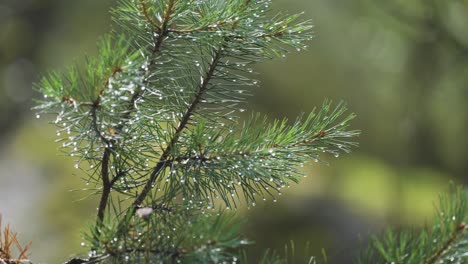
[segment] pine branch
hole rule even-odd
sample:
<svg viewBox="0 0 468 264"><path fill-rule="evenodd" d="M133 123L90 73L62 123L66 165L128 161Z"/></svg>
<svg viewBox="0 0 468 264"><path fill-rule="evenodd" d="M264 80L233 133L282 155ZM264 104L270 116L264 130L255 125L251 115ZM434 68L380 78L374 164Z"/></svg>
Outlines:
<svg viewBox="0 0 468 264"><path fill-rule="evenodd" d="M287 126L287 120L279 121L270 126L258 116L245 123L239 137L227 136L221 132L215 133L209 133L206 124L200 123L191 130L185 141L191 145L182 144L179 148L165 164L172 170L165 180L161 180L155 184L155 188L166 190L160 199L169 202L178 192L184 197L193 197L200 199L213 197L206 202L213 205L214 198L219 194L227 206L236 205L235 201L240 196L235 186L239 188L248 202L255 205L255 194L261 194L265 193L273 197L271 190L279 191L288 185L289 181L297 182L303 174L296 169L309 159L319 161L319 155L325 152L338 157L341 151L347 153L355 144L345 140L357 135L358 131L346 131L349 121L355 116L351 115L340 120L346 109L343 104L339 104L335 109L331 108L331 103L326 102L319 113L312 113L305 119L299 119L291 126Z"/></svg>
<svg viewBox="0 0 468 264"><path fill-rule="evenodd" d="M224 225L220 218L213 223L205 208L213 208L214 199L219 195L227 205L240 197L237 192L242 192L248 201L254 201L256 192L274 195L270 191L282 189L290 180L297 181L300 174L298 167L309 158L318 159L319 151L334 154L347 151L355 144L346 140L358 133L346 129L353 116L343 117L345 109L341 104L333 110L328 102L316 113L289 126L286 120L269 125L263 120L254 117L240 129L236 128L239 105L245 102L245 88L258 83L247 77L252 71L248 66L264 60L284 55L289 47L299 50L305 47L303 42L310 39L308 22L297 22L298 16L275 16L267 19L264 9L269 6L269 1L234 1L122 0L113 12L113 18L124 33L119 39L108 38L101 42L99 56L87 59L85 71L76 65L64 74L51 74L38 86L45 96L38 109L51 112L58 111L56 123L60 128L59 133L73 134L64 140L63 147L72 147L71 155L79 158L76 167L85 161L90 163L90 170L85 170L100 196L96 225L90 227L86 239L91 250L91 258L87 260L74 259L76 263L86 261L90 263L132 257L134 261L146 259L158 261L169 258L180 260L204 262L210 259L216 262L231 261L235 258L230 251L244 246L246 242L233 227ZM234 182L240 185L238 191L234 186Z"/></svg>
<svg viewBox="0 0 468 264"><path fill-rule="evenodd" d="M104 218L105 211L108 201L111 190L113 185L109 177L109 162L111 154L111 152L110 148L106 148L103 155L101 162L101 172L102 184L103 188L99 204L97 216L98 222L97 226L99 226L102 222Z"/></svg>
<svg viewBox="0 0 468 264"><path fill-rule="evenodd" d="M466 263L468 260L467 248L468 250L468 229L466 226L468 219L468 191L460 187L455 188L453 185L449 194L441 197L439 206L435 215L432 226L426 226L420 232L410 231L406 231L394 232L389 230L383 238L374 238L369 248L362 253L359 263L392 263L418 264L423 263L427 264L440 263Z"/></svg>
<svg viewBox="0 0 468 264"><path fill-rule="evenodd" d="M197 92L182 117L169 144L163 152L156 166L150 176L149 179L143 189L133 202L133 207L141 206L140 205L153 188L154 183L159 175L166 167L168 165L166 161L170 155L181 136L182 131L186 128L195 110L200 103L213 77L223 55L223 50L228 47L224 45L213 52L211 62L205 75L202 80ZM169 8L173 8L174 1L170 1ZM129 210L130 214L134 214L135 210ZM248 3L245 6L246 9L248 7ZM228 42L228 39L224 40Z"/></svg>
<svg viewBox="0 0 468 264"><path fill-rule="evenodd" d="M114 184L119 178L118 175L111 180L110 181L108 172L109 168L109 161L112 149L107 146L109 142L105 141L106 145L101 164L102 168L101 174L103 186L101 197L98 209L98 222L102 222L104 218L104 214L107 206L110 193ZM164 40L168 33L167 28L173 12L174 8L175 0L170 0L167 9L165 13L163 22L161 27L153 25L159 32L158 37L154 45L154 49L152 51L153 56L161 51L161 47ZM131 114L135 109L135 103L140 96L143 90L139 89L132 95L130 102L128 104L127 111L123 114L122 120L127 120ZM146 4L144 0L140 0L143 7L143 12L146 18L153 24L155 22L148 18L148 12ZM122 124L117 127L116 130L117 133L123 129L124 125ZM153 58L150 63L150 67L155 64L155 61ZM146 77L150 74L149 70L146 70L145 75ZM93 107L94 113L93 118L95 118L95 110Z"/></svg>
<svg viewBox="0 0 468 264"><path fill-rule="evenodd" d="M166 165L166 161L180 137L182 132L186 127L188 123L196 108L200 102L214 74L216 68L222 56L222 49L218 49L214 54L210 67L199 88L198 91L187 110L184 114L177 128L173 137L168 146L165 150L161 156L160 160L155 168L152 173L149 180L140 194L133 203L133 206L137 206L141 204L148 194L152 188L152 186L156 180L158 176L167 164Z"/></svg>
<svg viewBox="0 0 468 264"><path fill-rule="evenodd" d="M236 249L247 244L246 240L239 237L240 228L233 214L219 212L216 217L209 214L199 215L197 206L185 204L172 208L160 207L134 219L128 229L116 239L115 231L120 220L111 222L106 221L99 231L99 242L105 249L101 251L94 251L90 258L82 263L97 263L107 259L111 263L131 260L135 262L149 260L160 262L171 260L187 261L187 263L194 263L186 259L197 258L201 255L210 255L222 259L230 258L231 254L227 249ZM90 241L94 241L95 236L91 234ZM91 233L97 232L91 228ZM179 232L185 233L182 237ZM159 232L149 232L156 230Z"/></svg>
<svg viewBox="0 0 468 264"><path fill-rule="evenodd" d="M446 253L449 248L457 243L462 237L466 231L466 227L464 223L461 223L454 231L452 235L448 239L443 246L432 255L426 262L426 264L433 264L442 259L444 254Z"/></svg>
<svg viewBox="0 0 468 264"><path fill-rule="evenodd" d="M141 11L143 14L148 23L152 25L157 31L162 32L162 31L159 25L156 24L156 23L150 16L147 4L145 0L140 0L141 8L142 6Z"/></svg>

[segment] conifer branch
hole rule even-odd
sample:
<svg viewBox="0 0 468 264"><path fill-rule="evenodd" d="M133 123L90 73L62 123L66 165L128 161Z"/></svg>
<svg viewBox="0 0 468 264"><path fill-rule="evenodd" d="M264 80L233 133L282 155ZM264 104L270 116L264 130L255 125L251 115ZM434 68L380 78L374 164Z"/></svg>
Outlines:
<svg viewBox="0 0 468 264"><path fill-rule="evenodd" d="M154 46L153 53L154 54L160 51L164 38L167 36L168 32L168 26L172 17L174 11L176 0L169 0L169 3L167 4L167 8L165 11L163 22L161 27L156 27L156 28L159 32L159 33L158 37Z"/></svg>
<svg viewBox="0 0 468 264"><path fill-rule="evenodd" d="M200 102L215 72L217 66L219 62L222 57L222 48L218 49L220 50L215 51L212 61L206 74L198 90L191 103L182 117L179 124L176 129L174 134L170 142L162 154L160 159L150 176L150 177L140 194L137 197L133 203L134 208L135 207L140 205L149 193L152 188L152 186L161 172L163 171L167 164L166 160L167 160L180 137L182 132L186 127L196 108Z"/></svg>
<svg viewBox="0 0 468 264"><path fill-rule="evenodd" d="M116 175L113 179L109 179L109 161L111 157L112 148L107 140L105 140L105 149L101 163L102 168L101 173L103 188L98 209L97 220L98 218L98 227L100 226L103 220L109 197L113 186L122 175ZM157 53L159 53L163 42L168 33L167 31L167 27L174 11L174 5L176 0L170 0L164 16L162 27L157 26L153 20L149 18L148 10L145 1L141 0L144 15L153 26L159 31L158 38L157 38L152 51L153 56ZM132 96L127 108L122 117L122 120L127 120L135 109L135 103L141 95L142 89L140 88L135 91ZM124 128L124 122L115 129L117 134ZM96 107L93 107L92 111L94 121L96 118ZM150 64L150 66L154 65L156 59L152 58ZM150 73L149 67L144 74L148 77ZM113 71L114 76L116 71Z"/></svg>
<svg viewBox="0 0 468 264"><path fill-rule="evenodd" d="M229 250L242 247L247 242L240 238L236 226L221 218L211 219L214 215L200 213L207 208L211 208L218 195L229 205L228 194L234 199L241 198L233 186L234 179L248 201L255 201L255 192L272 194L268 188L279 189L289 180L297 181L298 165L322 151L333 153L347 150L354 144L344 140L357 134L346 130L349 117L337 122L343 113L343 107L329 112L331 106L325 104L314 119L315 114L290 126L285 121L269 126L263 123L259 131L254 120L239 130L239 137L233 136L237 124L235 112L238 104L245 101L245 96L238 86L252 86L257 83L243 74L253 72L245 66L284 54L287 48L304 49L303 42L310 39L308 23L296 22L297 16L266 18L264 10L270 3L266 0L251 1L238 0L232 1L122 0L114 12L114 19L125 32L114 44L114 39L108 38L101 43L99 57L89 59L84 74L75 66L66 75L52 74L40 84L45 97L39 108L51 111L60 109L56 123L69 134L74 133L63 146L73 146L72 154L81 157L75 167L82 161L90 161L89 180L99 186L100 198L96 223L85 236L92 254L89 263L132 256L163 260L169 258L180 260L192 258L203 264L211 256L221 262L234 259ZM111 196L112 189L119 193ZM239 165L238 174L233 169ZM169 256L166 252L179 253Z"/></svg>
<svg viewBox="0 0 468 264"><path fill-rule="evenodd" d="M148 23L152 25L157 31L161 31L161 29L154 20L150 16L147 4L145 0L139 0L142 7L141 10L142 13L146 19Z"/></svg>
<svg viewBox="0 0 468 264"><path fill-rule="evenodd" d="M86 245L90 250L88 259L71 259L67 264L141 262L231 263L238 261L236 252L250 242L242 238L236 215L217 210L216 199L220 199L226 207L236 207L241 198L254 206L257 199L269 195L273 197L292 182L298 182L303 175L300 167L309 160L320 161L322 152L337 157L342 153L347 153L357 144L350 140L358 135L358 131L349 130L349 122L354 118L353 114L346 115L347 108L341 103L334 107L328 100L317 110L290 123L285 119L272 122L255 114L241 125L237 118L238 104L246 101L243 86L253 86L257 83L248 77L249 65L271 58L286 55L287 47L302 50L310 37L310 22L297 22L298 15L269 17L266 13L270 0L185 0L121 0L112 17L124 32L118 38L107 36L100 44L97 58L87 58L85 70L75 65L64 74L52 72L37 86L44 96L37 108L44 112L57 114L58 137L61 133L72 134L61 139L63 148L71 147L70 156L78 157L77 169L82 161L89 162L90 169L86 172L100 194L96 223L85 234ZM382 240L374 239L371 253L364 263L378 263L433 264L449 260L462 262L466 260L467 230L467 194L458 190L451 199L441 199L441 210L435 218L432 229L425 228L420 234L403 232L397 235L391 232ZM260 263L277 263L283 260L278 255L266 253ZM0 248L0 263L9 252L9 246ZM26 257L27 247L19 249L21 259Z"/></svg>
<svg viewBox="0 0 468 264"><path fill-rule="evenodd" d="M100 199L97 216L97 222L98 220L97 226L100 226L104 219L105 210L107 206L107 204L112 187L112 184L110 179L109 178L109 162L111 154L111 149L108 147L106 147L101 161L101 176L103 187Z"/></svg>
<svg viewBox="0 0 468 264"><path fill-rule="evenodd" d="M214 75L220 61L223 56L223 50L227 47L223 44L219 49L214 51L209 67L203 78L198 90L181 119L179 125L178 125L170 142L162 154L156 166L150 176L149 179L139 195L136 198L133 203L134 208L141 205L141 204L150 192L157 178L166 167L168 164L166 161L171 154L172 150L178 142L182 132L186 127L195 111L202 99ZM247 8L251 0L247 0L243 8ZM174 1L172 0L169 4L169 9L173 8ZM134 214L135 210L129 210L130 214ZM167 22L163 28L163 29L167 29ZM169 18L168 14L165 18ZM227 42L227 39L223 40Z"/></svg>
<svg viewBox="0 0 468 264"><path fill-rule="evenodd" d="M463 235L467 228L464 223L462 223L458 225L458 226L454 231L451 237L449 237L445 244L430 257L425 263L428 264L433 264L437 263L448 249L452 246L457 242L457 240L461 239Z"/></svg>
<svg viewBox="0 0 468 264"><path fill-rule="evenodd" d="M456 187L452 185L450 193L440 197L440 203L437 209L437 212L432 220L432 226L427 226L418 232L413 230L409 231L404 230L397 232L389 230L382 239L374 237L369 246L362 254L358 262L363 264L372 263L394 263L417 264L423 263L427 264L444 263L465 263L468 259L467 249L468 241L468 229L466 226L468 219L468 191L462 187Z"/></svg>

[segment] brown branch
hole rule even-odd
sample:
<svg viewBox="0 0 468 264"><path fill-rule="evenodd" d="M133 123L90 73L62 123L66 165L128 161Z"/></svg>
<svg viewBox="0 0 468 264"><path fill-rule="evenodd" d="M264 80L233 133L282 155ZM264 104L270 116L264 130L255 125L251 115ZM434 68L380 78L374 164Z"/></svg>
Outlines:
<svg viewBox="0 0 468 264"><path fill-rule="evenodd" d="M91 120L93 130L96 134L106 146L107 149L109 146L110 140L103 135L102 130L101 132L98 126L98 117L97 113L99 106L99 102L97 99L97 101L93 103L92 107L89 114L90 114L92 121Z"/></svg>
<svg viewBox="0 0 468 264"><path fill-rule="evenodd" d="M141 206L141 204L150 192L154 183L158 177L165 169L168 164L172 164L168 160L183 131L187 126L197 107L201 101L208 87L210 82L214 76L217 67L222 57L222 52L225 47L224 45L217 50L215 52L208 70L200 85L198 90L191 103L182 117L180 122L176 129L173 137L161 155L148 180L139 195L135 198L124 219L128 219L135 214L137 208ZM161 48L162 42L169 32L168 26L174 11L176 0L170 0L167 7L164 17L164 21L159 31L159 34L154 47L153 52L154 53L158 52ZM126 222L120 222L118 229L124 229L126 225ZM250 4L250 0L247 0L245 8ZM136 98L140 95L135 94L134 98ZM151 65L155 63L150 63Z"/></svg>
<svg viewBox="0 0 468 264"><path fill-rule="evenodd" d="M175 4L176 0L170 0L170 1L164 15L163 22L163 23L160 29L158 30L159 32L158 38L157 38L155 46L153 50L153 54L159 52L164 39L167 36L168 32L168 26L171 19L175 10Z"/></svg>
<svg viewBox="0 0 468 264"><path fill-rule="evenodd" d="M450 248L452 244L454 244L462 235L466 230L467 229L466 225L462 223L457 227L452 235L442 247L424 263L429 264L433 264L435 263L442 257L446 250Z"/></svg>
<svg viewBox="0 0 468 264"><path fill-rule="evenodd" d="M102 224L103 218L104 220L105 211L112 188L119 178L123 176L123 174L118 174L111 179L109 173L109 165L113 147L108 143L115 143L105 138L99 131L97 127L97 115L96 113L98 104L92 108L92 113L94 125L96 131L106 145L101 162L101 174L103 189L101 194L97 217L97 223L96 228L98 229ZM153 55L160 52L164 40L167 34L168 34L167 29L175 7L175 0L171 0L165 13L162 28L156 27L159 32L159 36L155 41L154 47L152 51ZM135 104L143 91L141 89L137 89L133 94L129 102L128 101L127 111L122 115L122 119L127 120L135 109ZM125 125L123 123L113 129L114 133L120 133ZM121 71L121 67L116 67L113 71L113 75ZM150 73L149 69L143 74L147 77ZM155 64L154 58L150 64L153 65Z"/></svg>
<svg viewBox="0 0 468 264"><path fill-rule="evenodd" d="M296 143L292 144L291 147L301 146L308 145L309 145L315 142L316 141L321 139L327 136L327 132L323 130L320 131L313 135L310 139L306 139Z"/></svg>
<svg viewBox="0 0 468 264"><path fill-rule="evenodd" d="M98 228L102 223L103 222L108 199L111 191L112 185L109 176L109 163L111 154L111 150L110 147L106 147L102 158L101 169L101 177L103 185L103 189L98 209L97 218L98 223L97 224Z"/></svg>
<svg viewBox="0 0 468 264"><path fill-rule="evenodd" d="M150 17L149 10L147 6L147 4L145 0L140 0L140 3L142 7L141 11L148 23L149 23L159 31L161 31L161 29L154 20Z"/></svg>
<svg viewBox="0 0 468 264"><path fill-rule="evenodd" d="M133 202L133 207L136 207L140 205L149 193L152 188L152 186L161 172L165 169L167 164L167 160L171 154L172 151L179 139L183 130L185 129L194 112L196 108L199 104L208 87L208 86L214 75L217 66L221 59L222 55L222 48L221 48L214 53L213 59L207 72L200 86L191 103L182 117L180 122L178 126L175 131L174 135L170 142L166 148L163 152L156 166L151 174L149 179L141 192ZM131 210L133 215L134 211L135 210Z"/></svg>
<svg viewBox="0 0 468 264"><path fill-rule="evenodd" d="M180 137L182 132L186 127L194 112L199 103L201 102L202 98L206 91L210 82L214 76L217 67L222 57L222 55L225 45L224 45L215 51L213 58L205 77L204 77L200 86L191 103L182 117L180 123L176 129L173 137L163 152L150 177L140 194L136 198L133 203L133 207L127 212L132 215L135 213L135 209L142 203L151 190L154 183L161 172L163 172L167 165L167 160ZM169 9L173 8L174 0L169 3ZM244 7L247 8L251 1L247 0ZM167 31L167 23L164 23L163 30ZM166 13L166 22L169 18ZM232 28L234 29L237 23Z"/></svg>

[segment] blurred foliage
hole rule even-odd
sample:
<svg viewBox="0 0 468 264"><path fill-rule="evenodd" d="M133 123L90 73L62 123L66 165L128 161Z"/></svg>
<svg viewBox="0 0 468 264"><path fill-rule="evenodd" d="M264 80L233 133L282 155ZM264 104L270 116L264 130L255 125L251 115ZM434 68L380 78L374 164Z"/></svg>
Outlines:
<svg viewBox="0 0 468 264"><path fill-rule="evenodd" d="M268 246L279 248L291 238L310 242L317 255L323 246L330 253L330 263L338 263L358 245L358 232L364 237L372 230L389 224L421 223L430 213L437 194L445 190L449 180L468 183L468 142L465 138L468 126L468 0L420 0L414 1L392 0L326 0L275 0L275 8L287 10L291 13L304 11L314 20L316 37L306 53L293 54L284 61L271 62L259 68L262 83L252 100L252 108L279 117L290 117L309 111L326 97L336 100L344 99L357 116L354 126L361 131L359 155L353 154L343 160L330 159L331 167L311 165L305 168L311 174L304 185L290 188L277 203L265 202L274 212L258 207L245 213L254 221L247 229L251 239L258 241L259 249ZM40 127L34 123L29 101L34 95L30 85L44 69L70 64L82 52L94 53L97 37L110 29L108 10L113 1L18 0L2 0L0 4L0 128L2 156L12 157L38 171L44 184L45 197L31 202L36 204L36 214L29 212L16 216L4 216L19 220L14 225L18 231L29 223L22 218L39 215L34 224L39 229L24 240L33 240L32 259L54 263L77 251L81 240L78 229L94 212L91 201L72 203L87 194L83 192L68 192L83 184L71 160L56 155L57 144L53 144L52 127ZM32 175L14 175L15 179L26 181ZM292 230L284 229L288 220L294 223ZM273 235L269 238L262 239L266 229ZM2 177L9 173L0 168ZM0 185L0 201L7 199L1 195L2 190Z"/></svg>

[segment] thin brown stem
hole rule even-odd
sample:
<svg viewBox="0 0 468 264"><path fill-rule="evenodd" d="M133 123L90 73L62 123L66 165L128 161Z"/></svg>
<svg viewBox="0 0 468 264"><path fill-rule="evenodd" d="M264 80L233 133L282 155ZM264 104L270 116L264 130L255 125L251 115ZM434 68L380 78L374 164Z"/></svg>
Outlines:
<svg viewBox="0 0 468 264"><path fill-rule="evenodd" d="M217 50L215 52L208 70L201 83L198 90L186 111L183 115L179 124L176 129L173 137L163 152L150 177L141 192L136 198L133 203L133 207L126 213L133 215L135 212L135 208L141 205L141 204L150 192L159 175L164 171L168 163L167 161L170 156L172 151L182 134L182 132L187 126L197 107L201 101L208 87L210 82L214 76L217 67L223 55L223 50L226 48L224 44ZM244 7L247 8L251 1L247 0ZM171 8L174 1L170 1L169 8ZM163 29L167 31L167 24ZM237 26L237 23L234 24L233 29Z"/></svg>
<svg viewBox="0 0 468 264"><path fill-rule="evenodd" d="M180 122L178 126L175 131L174 135L169 143L163 152L156 166L151 174L149 179L141 192L133 202L133 206L135 207L140 205L149 193L151 190L153 185L157 178L166 167L168 157L170 156L173 149L177 143L181 135L183 130L185 129L189 122L207 89L210 82L214 76L217 67L222 57L222 48L221 48L214 53L213 59L207 72L200 86L191 103L182 117Z"/></svg>
<svg viewBox="0 0 468 264"><path fill-rule="evenodd" d="M101 177L103 185L102 195L101 196L97 215L98 227L103 222L108 199L110 194L112 185L109 176L109 165L111 153L111 149L107 146L102 157L101 170Z"/></svg>
<svg viewBox="0 0 468 264"><path fill-rule="evenodd" d="M456 229L452 235L443 246L428 259L425 263L428 264L432 264L437 263L437 262L444 254L446 250L450 248L452 244L454 244L462 235L466 230L467 228L464 224L460 224Z"/></svg>
<svg viewBox="0 0 468 264"><path fill-rule="evenodd" d="M106 145L101 162L101 177L103 186L98 209L96 229L99 229L103 222L106 209L112 188L117 181L123 174L118 174L111 179L109 172L109 168L113 147L108 143L114 143L104 137L97 128L97 112L98 105L94 106L91 111L96 132ZM168 33L167 29L175 7L176 0L172 0L169 2L164 17L163 25L160 27L152 23L156 30L159 31L158 37L155 41L152 51L153 55L160 52L162 47L163 42ZM120 117L124 120L127 120L134 111L136 102L140 97L142 93L142 89L137 89L133 94L129 102L128 101L127 111ZM115 128L115 133L120 133L125 125L124 122ZM150 73L149 69L143 74L147 77ZM146 15L148 11L146 5L143 5ZM149 65L155 65L154 57ZM145 4L143 0L141 4ZM113 74L117 73L113 70Z"/></svg>
<svg viewBox="0 0 468 264"><path fill-rule="evenodd" d="M159 26L150 16L149 10L147 4L145 0L140 0L141 7L142 5L141 11L143 15L147 21L149 23L159 31L161 30Z"/></svg>
<svg viewBox="0 0 468 264"><path fill-rule="evenodd" d="M175 6L176 0L170 0L168 4L167 8L165 12L162 25L158 31L159 31L158 37L157 37L153 51L153 54L159 52L161 48L163 41L167 35L168 33L168 27L171 19L175 10Z"/></svg>

